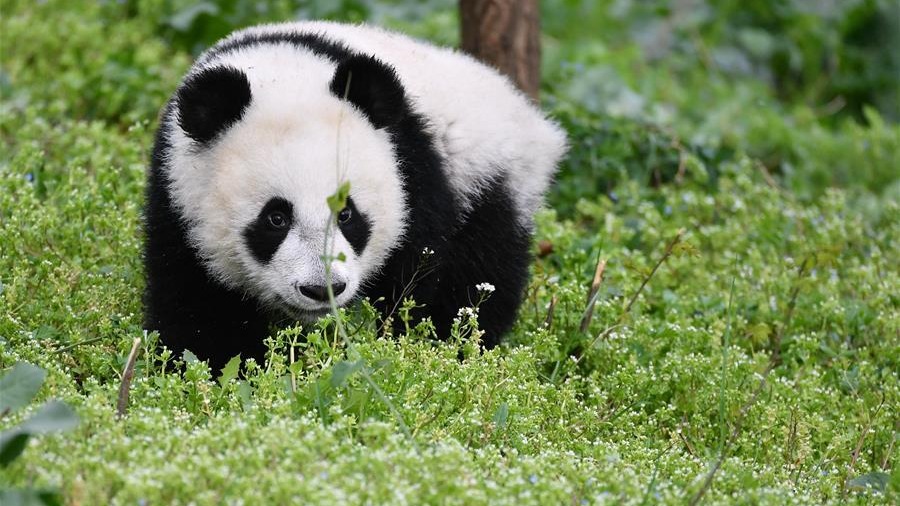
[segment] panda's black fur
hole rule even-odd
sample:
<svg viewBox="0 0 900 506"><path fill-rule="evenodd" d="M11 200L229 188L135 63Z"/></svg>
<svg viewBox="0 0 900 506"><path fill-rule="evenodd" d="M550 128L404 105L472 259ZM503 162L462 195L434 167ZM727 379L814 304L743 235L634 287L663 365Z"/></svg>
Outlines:
<svg viewBox="0 0 900 506"><path fill-rule="evenodd" d="M255 302L213 280L199 259L197 252L189 243L187 228L174 203L168 190L169 182L164 170L163 156L169 148L167 127L162 125L157 133L148 176L144 214L145 230L144 258L146 282L144 298L144 325L146 329L158 331L163 342L178 356L186 349L209 361L211 366L219 368L232 356L240 354L244 357L262 357L265 351L262 339L268 331L268 321L261 315ZM163 115L172 113L168 109Z"/></svg>
<svg viewBox="0 0 900 506"><path fill-rule="evenodd" d="M212 49L205 57L242 48L270 44L298 45L337 64L331 84L332 95L347 100L365 114L373 126L387 131L394 148L408 208L408 220L400 247L392 251L384 267L361 288L360 295L371 298L385 314L397 308L401 294L414 298L420 307L415 317L431 317L439 337L446 338L459 309L480 300L475 285L487 282L497 288L479 308L479 324L484 331L483 346L494 347L513 323L525 289L530 258L530 231L523 226L508 181L503 176L490 180L464 208L442 168L445 161L438 152L427 119L416 112L392 68L374 57L357 53L325 37L308 33L269 33L230 40ZM162 113L162 118L178 118L178 122L162 121L155 142L146 190L144 259L147 279L145 298L145 328L159 332L162 342L178 356L187 348L217 369L233 356L263 358L263 339L270 333L272 322L284 318L263 308L254 296L227 286L211 276L197 249L193 246L187 221L173 199L167 165L173 129L180 127L200 148L215 143L220 135L242 119L243 111L254 100L245 77L232 69L211 67L188 76ZM274 239L249 233L246 244L251 250L278 247ZM365 215L360 215L360 229L350 234L363 238L366 232ZM423 249L434 251L423 259Z"/></svg>

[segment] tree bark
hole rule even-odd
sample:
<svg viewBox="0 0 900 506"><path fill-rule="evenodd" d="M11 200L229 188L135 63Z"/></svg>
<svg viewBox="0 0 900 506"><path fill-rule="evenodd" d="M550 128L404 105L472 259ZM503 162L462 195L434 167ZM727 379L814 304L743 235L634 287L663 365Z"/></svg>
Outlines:
<svg viewBox="0 0 900 506"><path fill-rule="evenodd" d="M462 49L482 61L493 66L506 75L524 92L536 102L538 98L540 78L540 29L538 0L460 0L461 35Z"/></svg>

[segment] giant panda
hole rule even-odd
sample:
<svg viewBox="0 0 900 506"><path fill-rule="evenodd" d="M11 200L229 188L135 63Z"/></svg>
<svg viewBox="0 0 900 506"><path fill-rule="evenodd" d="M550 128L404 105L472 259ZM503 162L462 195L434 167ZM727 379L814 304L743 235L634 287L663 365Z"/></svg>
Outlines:
<svg viewBox="0 0 900 506"><path fill-rule="evenodd" d="M147 179L145 213L145 327L178 355L187 348L216 368L235 355L263 357L265 337L281 322L310 322L329 312L328 279L338 307L367 296L389 317L404 296L413 298L418 306L415 319L430 317L438 337L446 337L459 310L480 300L476 285L489 282L496 289L478 308L484 348L494 347L513 322L527 282L533 218L566 147L566 135L504 77L469 56L374 27L326 22L296 22L259 26L235 32L206 51L196 61L162 111ZM334 215L326 201L344 182L350 183L346 206Z"/></svg>

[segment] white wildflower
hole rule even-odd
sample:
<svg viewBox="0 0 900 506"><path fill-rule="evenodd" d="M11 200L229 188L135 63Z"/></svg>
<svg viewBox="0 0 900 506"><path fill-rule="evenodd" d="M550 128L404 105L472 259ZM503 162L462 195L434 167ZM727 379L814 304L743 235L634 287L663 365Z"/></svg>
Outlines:
<svg viewBox="0 0 900 506"><path fill-rule="evenodd" d="M492 284L485 282L476 285L476 289L480 292L487 293L493 293L495 290L495 286Z"/></svg>
<svg viewBox="0 0 900 506"><path fill-rule="evenodd" d="M477 316L477 308L469 307L461 307L458 311L458 317L463 318L472 318Z"/></svg>

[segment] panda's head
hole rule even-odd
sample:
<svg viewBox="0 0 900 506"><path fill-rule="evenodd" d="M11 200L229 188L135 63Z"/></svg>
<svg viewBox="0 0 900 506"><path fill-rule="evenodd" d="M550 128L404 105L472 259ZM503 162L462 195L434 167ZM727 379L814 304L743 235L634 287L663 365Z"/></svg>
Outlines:
<svg viewBox="0 0 900 506"><path fill-rule="evenodd" d="M276 45L257 55L242 53L220 62L208 64L188 75L176 94L170 128L170 149L167 162L173 197L188 225L189 239L211 274L226 286L256 298L265 306L307 321L326 313L329 307L326 288L329 280L338 306L351 302L399 242L406 224L406 210L401 178L388 128L402 119L407 110L403 89L392 68L370 57L355 56L337 65L314 57L298 58L296 52ZM351 189L345 207L333 214L326 200L346 181Z"/></svg>

